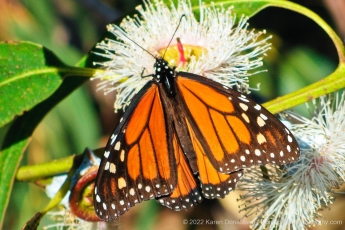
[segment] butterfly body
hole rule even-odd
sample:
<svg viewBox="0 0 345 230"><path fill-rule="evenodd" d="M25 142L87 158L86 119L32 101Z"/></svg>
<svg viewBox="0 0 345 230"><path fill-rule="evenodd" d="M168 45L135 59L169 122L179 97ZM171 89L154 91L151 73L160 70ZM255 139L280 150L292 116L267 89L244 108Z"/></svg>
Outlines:
<svg viewBox="0 0 345 230"><path fill-rule="evenodd" d="M176 210L188 209L201 201L204 197L209 199L222 198L235 188L237 183L243 174L243 168L266 163L285 164L297 160L299 156L299 149L296 141L288 129L276 118L262 107L241 94L218 83L198 75L176 71L168 66L167 62L162 59L156 59L154 76L134 98L108 141L95 183L94 202L96 213L101 219L108 220L114 219L126 212L129 208L142 201L155 198L163 205Z"/></svg>
<svg viewBox="0 0 345 230"><path fill-rule="evenodd" d="M164 88L169 97L174 97L176 94L176 89L174 83L174 78L175 70L169 67L168 63L162 58L157 58L155 64L154 63L154 68L155 72L154 77L157 82L162 82Z"/></svg>

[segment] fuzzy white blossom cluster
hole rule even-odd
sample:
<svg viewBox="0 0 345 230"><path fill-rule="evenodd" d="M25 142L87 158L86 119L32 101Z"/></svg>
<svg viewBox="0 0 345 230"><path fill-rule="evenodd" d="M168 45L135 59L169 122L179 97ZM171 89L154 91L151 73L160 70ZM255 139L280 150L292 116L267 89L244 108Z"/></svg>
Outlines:
<svg viewBox="0 0 345 230"><path fill-rule="evenodd" d="M318 210L331 204L334 199L332 192L344 183L345 161L345 98L344 93L340 97L336 94L334 99L329 96L322 97L314 105L316 111L314 115L311 119L305 118L293 113L288 114L299 122L292 124L290 128L299 143L301 150L301 158L295 163L281 167L277 166L273 167L268 167L265 173L259 168L252 168L247 170L243 179L240 183L238 188L245 193L241 198L241 208L248 216L253 214L257 215L254 219L252 227L255 229L304 229L308 226L316 225L321 223L320 215L318 214Z"/></svg>

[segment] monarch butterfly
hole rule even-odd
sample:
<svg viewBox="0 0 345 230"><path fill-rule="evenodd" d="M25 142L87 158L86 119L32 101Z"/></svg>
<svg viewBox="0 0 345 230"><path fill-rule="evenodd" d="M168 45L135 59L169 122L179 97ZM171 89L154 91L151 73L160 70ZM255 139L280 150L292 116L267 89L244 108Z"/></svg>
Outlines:
<svg viewBox="0 0 345 230"><path fill-rule="evenodd" d="M100 165L94 188L94 204L97 215L102 219L107 221L117 218L137 203L154 198L163 205L175 210L187 210L194 205L201 202L204 197L210 199L224 197L235 188L236 184L243 175L243 168L267 163L282 164L293 162L299 158L299 147L291 132L273 115L261 106L238 92L204 77L186 72L178 72L168 66L168 62L161 58L156 58L154 66L155 72L152 79L144 86L134 98L115 129L108 142Z"/></svg>

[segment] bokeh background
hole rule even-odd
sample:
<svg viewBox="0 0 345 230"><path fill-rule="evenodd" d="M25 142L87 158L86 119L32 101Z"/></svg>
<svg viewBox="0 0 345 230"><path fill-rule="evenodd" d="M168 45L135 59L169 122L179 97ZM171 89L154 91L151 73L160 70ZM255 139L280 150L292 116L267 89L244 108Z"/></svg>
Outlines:
<svg viewBox="0 0 345 230"><path fill-rule="evenodd" d="M118 22L126 15L135 13L134 8L142 2L137 0L0 0L0 40L30 41L41 44L51 50L67 64L74 65L104 36L106 25L112 22ZM252 76L249 83L255 88L259 82L261 91L254 92L260 103L293 91L321 79L331 73L336 67L338 61L336 51L330 39L316 24L304 16L283 9L269 8L250 19L250 27L260 30L265 28L268 34L273 34L273 47L266 55L264 68L269 71ZM118 120L119 115L114 113L113 106L115 94L104 96L102 92L97 90L97 82L93 81L86 84L67 98L49 113L35 131L31 143L22 160L21 165L37 164L68 156L74 153L81 153L87 147L94 149L104 146ZM224 200L206 200L188 212L175 212L161 206L153 200L136 206L120 218L119 229L249 229L249 225L227 225L223 224L209 225L183 225L183 219L238 220L243 217L244 213L239 213L238 192L233 192ZM32 183L15 182L3 229L20 229L34 213L43 209L49 200L42 189ZM296 0L296 2L316 12L336 30L343 40L345 35L345 0ZM334 194L337 198L329 210L322 211L325 220L342 220L344 225L330 225L310 228L314 229L345 229L345 217L342 212L345 208L345 197ZM56 223L47 215L41 222L39 229ZM293 109L308 116L308 112L303 105ZM6 129L5 127L0 130L0 142Z"/></svg>

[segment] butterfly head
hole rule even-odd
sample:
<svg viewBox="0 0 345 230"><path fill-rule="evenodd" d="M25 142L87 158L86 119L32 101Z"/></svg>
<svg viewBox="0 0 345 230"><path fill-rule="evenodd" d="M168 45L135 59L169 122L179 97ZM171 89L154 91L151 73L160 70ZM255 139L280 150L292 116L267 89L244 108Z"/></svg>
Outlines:
<svg viewBox="0 0 345 230"><path fill-rule="evenodd" d="M175 68L173 68L169 67L168 62L162 58L156 58L156 61L154 65L155 74L154 75L155 80L159 83L162 83L165 90L165 91L169 97L174 97L176 94L174 84L174 80Z"/></svg>

